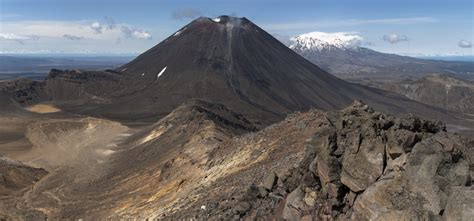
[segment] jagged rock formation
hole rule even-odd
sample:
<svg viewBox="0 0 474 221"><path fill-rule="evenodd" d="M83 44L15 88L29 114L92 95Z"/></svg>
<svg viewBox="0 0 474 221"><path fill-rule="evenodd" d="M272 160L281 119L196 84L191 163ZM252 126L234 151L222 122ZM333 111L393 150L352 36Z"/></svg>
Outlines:
<svg viewBox="0 0 474 221"><path fill-rule="evenodd" d="M38 102L47 99L46 94L44 88L45 82L41 81L37 81L25 78L21 78L14 80L4 80L0 81L0 95L7 96L11 98L18 103L22 105L33 104Z"/></svg>
<svg viewBox="0 0 474 221"><path fill-rule="evenodd" d="M386 90L392 91L396 93L401 94L413 100L423 103L462 113L474 114L474 82L462 80L448 75L430 75L417 80L406 80L401 82L397 82L381 84L373 84L373 85Z"/></svg>
<svg viewBox="0 0 474 221"><path fill-rule="evenodd" d="M279 137L284 141L288 139L284 134L274 134L281 127L291 128L288 124L315 131L306 144L290 145L285 142L273 141L280 144L259 144L246 141L244 146L231 146L241 152L249 144L256 153L251 157L258 159L265 155L266 160L256 161L254 165L222 179L203 191L213 200L202 199L191 205L197 210L178 211L172 216L182 218L198 214L197 217L204 218L281 218L292 220L317 220L324 219L348 220L383 220L404 219L408 220L452 218L458 206L464 208L462 217L467 218L474 210L474 205L468 196L459 202L454 199L459 195L471 196L474 190L471 186L474 165L473 142L446 132L444 125L438 122L424 121L412 116L397 118L374 111L366 105L357 102L339 113L315 113L289 117L285 122L273 126L255 135L254 140L262 142L266 136ZM320 119L317 128L306 125L308 116L316 116ZM299 157L286 163L286 157L292 157L288 149L299 151ZM246 189L235 188L237 176ZM219 192L231 187L230 191ZM218 157L212 161L220 162ZM253 177L245 179L251 173Z"/></svg>
<svg viewBox="0 0 474 221"><path fill-rule="evenodd" d="M119 88L119 81L120 77L116 72L110 71L93 71L71 70L67 70L63 71L55 69L52 69L49 74L46 84L46 92L48 95L48 99L60 102L82 101L84 102L97 103L106 102L105 98L109 97L115 93Z"/></svg>

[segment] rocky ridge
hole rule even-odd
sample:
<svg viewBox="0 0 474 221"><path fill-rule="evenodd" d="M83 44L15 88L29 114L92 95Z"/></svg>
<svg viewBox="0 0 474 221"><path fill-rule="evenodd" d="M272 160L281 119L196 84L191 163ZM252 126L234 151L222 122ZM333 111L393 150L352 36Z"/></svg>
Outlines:
<svg viewBox="0 0 474 221"><path fill-rule="evenodd" d="M260 147L260 152L270 152L266 158L272 161L262 160L251 168L239 171L240 182L247 181L246 188L242 189L228 187L234 190L223 194L206 192L223 190L235 177L229 175L203 191L213 201L198 200L187 210L177 212L171 217L182 218L192 216L196 218L227 219L240 219L281 218L289 220L391 220L396 219L415 220L420 219L439 220L460 217L466 220L474 211L474 204L470 197L474 191L471 185L474 168L473 142L454 134L446 133L443 123L423 120L412 116L397 118L377 112L364 104L357 102L339 113L317 114L319 118L326 116L326 120L320 121L317 130L303 146L284 143L266 146L254 144ZM277 152L286 152L288 148L299 151L300 157L286 163L285 158ZM291 116L286 121L303 126L306 121L296 116ZM260 132L264 134L281 126L277 124ZM242 178L247 174L252 174L253 178ZM272 135L285 137L282 133ZM262 168L268 169L262 175ZM220 161L218 156L212 161ZM293 154L286 153L287 158ZM264 167L256 166L263 163Z"/></svg>

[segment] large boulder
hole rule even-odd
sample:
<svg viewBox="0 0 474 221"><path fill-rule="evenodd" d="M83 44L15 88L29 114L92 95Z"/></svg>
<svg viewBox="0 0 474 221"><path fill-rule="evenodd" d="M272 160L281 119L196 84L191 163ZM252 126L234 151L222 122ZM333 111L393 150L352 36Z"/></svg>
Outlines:
<svg viewBox="0 0 474 221"><path fill-rule="evenodd" d="M454 149L446 145L447 137L454 142L458 142L455 138L444 133L439 133L416 144L406 160L406 164L401 164L402 170L394 170L387 172L386 176L365 190L356 200L353 210L353 219L362 220L393 220L394 217L398 216L402 219L411 220L440 219L447 208L447 203L449 198L453 198L453 190L470 184L469 165L468 161L463 158L459 149ZM467 199L466 205L470 203ZM444 145L440 140L444 141Z"/></svg>
<svg viewBox="0 0 474 221"><path fill-rule="evenodd" d="M359 151L355 154L348 152L345 153L342 163L341 182L348 187L354 192L360 192L364 190L378 179L382 174L384 166L384 158L385 146L381 137L377 137L373 139L366 139L362 141Z"/></svg>
<svg viewBox="0 0 474 221"><path fill-rule="evenodd" d="M444 212L444 220L449 221L466 221L474 219L474 187L470 186L471 187L459 187L453 188L447 202L446 208Z"/></svg>
<svg viewBox="0 0 474 221"><path fill-rule="evenodd" d="M303 214L302 213L302 209L304 206L304 201L305 193L300 186L294 190L287 196L282 215L284 219L295 221L300 220Z"/></svg>

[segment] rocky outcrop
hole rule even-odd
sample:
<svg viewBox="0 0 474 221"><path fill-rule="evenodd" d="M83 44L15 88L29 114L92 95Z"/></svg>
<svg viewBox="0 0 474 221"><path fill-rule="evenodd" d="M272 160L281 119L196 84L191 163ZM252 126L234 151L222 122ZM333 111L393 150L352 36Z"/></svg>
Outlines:
<svg viewBox="0 0 474 221"><path fill-rule="evenodd" d="M25 78L20 78L13 80L8 80L0 81L0 95L7 96L15 101L21 105L28 105L36 103L42 101L46 100L47 98L44 88L45 88L45 81L37 81Z"/></svg>
<svg viewBox="0 0 474 221"><path fill-rule="evenodd" d="M472 159L473 145L464 138L458 135L447 133L443 123L419 119L413 116L398 118L378 112L360 102L356 102L344 110L326 115L328 123L322 123L317 131L305 145L303 157L297 164L288 165L286 169L275 172L269 170L266 176L262 177L259 185L250 184L247 191L227 203L241 208L240 204L245 202L245 209L239 209L227 214L218 207L205 211L208 217L247 219L271 218L293 220L469 220L473 211L474 205L472 199L472 173L474 166Z"/></svg>
<svg viewBox="0 0 474 221"><path fill-rule="evenodd" d="M45 85L45 89L49 100L64 102L67 101L75 101L97 103L107 103L107 99L110 97L121 88L120 81L121 76L114 72L108 71L94 71L72 70L63 70L52 69L49 74Z"/></svg>
<svg viewBox="0 0 474 221"><path fill-rule="evenodd" d="M399 119L376 112L364 104L357 102L332 118L333 125L315 135L313 143L316 155L312 163L307 165L319 186L308 187L315 189L316 203L302 206L292 197L296 193L300 193L298 198L300 203L314 200L307 200L298 188L287 196L286 211L300 211L296 216L294 212L284 218L295 220L302 218L306 214L310 214L315 219L391 220L426 220L441 219L447 209L446 219L450 220L458 207L467 208L463 214L465 221L474 205L469 195L471 182L470 168L474 167L468 153L472 152L460 137L446 132L444 125L438 122L427 121L411 116ZM464 200L456 201L460 191L466 192Z"/></svg>
<svg viewBox="0 0 474 221"><path fill-rule="evenodd" d="M33 184L48 173L45 169L31 167L22 163L18 161L13 160L3 156L0 156L0 196L5 195L11 194L16 191L20 190Z"/></svg>
<svg viewBox="0 0 474 221"><path fill-rule="evenodd" d="M474 218L474 188L471 186L467 187L456 187L451 190L451 193L447 201L446 206L444 213L444 217L446 221L463 220L468 220Z"/></svg>

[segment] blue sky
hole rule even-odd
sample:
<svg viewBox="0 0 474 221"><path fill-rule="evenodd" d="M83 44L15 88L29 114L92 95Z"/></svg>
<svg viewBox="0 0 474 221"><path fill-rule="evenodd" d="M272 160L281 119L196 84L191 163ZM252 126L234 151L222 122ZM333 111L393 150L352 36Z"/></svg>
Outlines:
<svg viewBox="0 0 474 221"><path fill-rule="evenodd" d="M288 38L296 35L314 31L329 32L345 32L361 36L364 40L362 46L385 52L414 55L473 55L473 4L471 0L402 0L394 1L390 0L300 1L223 0L189 1L169 0L131 1L117 0L113 1L69 0L0 0L0 52L7 53L74 53L97 54L119 54L140 53L151 47L170 35L197 16L213 17L224 14L246 17L272 34L276 34L282 38Z"/></svg>

